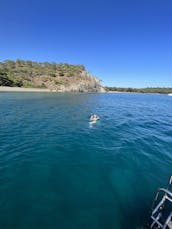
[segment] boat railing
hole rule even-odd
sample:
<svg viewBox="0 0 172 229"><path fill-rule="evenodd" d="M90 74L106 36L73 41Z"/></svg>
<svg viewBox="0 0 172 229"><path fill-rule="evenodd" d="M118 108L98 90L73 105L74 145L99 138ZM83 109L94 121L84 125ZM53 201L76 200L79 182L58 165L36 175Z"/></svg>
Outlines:
<svg viewBox="0 0 172 229"><path fill-rule="evenodd" d="M172 229L172 192L170 191L172 183L172 175L169 180L169 182L166 189L164 188L160 188L157 192L154 199L151 210L151 213L150 220L148 228L153 229Z"/></svg>

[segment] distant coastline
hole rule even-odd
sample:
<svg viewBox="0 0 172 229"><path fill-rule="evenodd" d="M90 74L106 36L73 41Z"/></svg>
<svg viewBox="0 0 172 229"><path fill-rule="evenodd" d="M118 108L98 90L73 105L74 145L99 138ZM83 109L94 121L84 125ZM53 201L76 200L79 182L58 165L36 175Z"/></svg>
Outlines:
<svg viewBox="0 0 172 229"><path fill-rule="evenodd" d="M138 88L133 88L127 87L129 88L117 87L105 87L105 90L109 93L143 93L164 94L171 94L172 92L172 87L154 87Z"/></svg>
<svg viewBox="0 0 172 229"><path fill-rule="evenodd" d="M51 93L58 92L65 92L63 91L58 91L50 89L44 88L35 88L17 87L1 86L0 87L0 92L47 92ZM172 94L172 89L171 91L166 88L161 88L157 91L153 90L149 90L141 91L144 89L138 89L138 91L135 90L131 91L127 91L127 87L125 91L124 88L120 91L114 90L107 90L107 88L106 86L106 91L100 92L103 93L112 93L110 94L126 93L130 94L134 93L151 94ZM86 91L85 93L87 93Z"/></svg>

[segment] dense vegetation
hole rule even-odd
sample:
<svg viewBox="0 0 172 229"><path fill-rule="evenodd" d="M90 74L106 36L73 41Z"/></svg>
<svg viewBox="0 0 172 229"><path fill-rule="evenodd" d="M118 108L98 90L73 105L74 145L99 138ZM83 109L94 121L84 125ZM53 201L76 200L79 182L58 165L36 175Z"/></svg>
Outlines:
<svg viewBox="0 0 172 229"><path fill-rule="evenodd" d="M85 69L83 65L73 65L60 63L60 64L53 62L52 63L46 62L41 63L32 61L26 61L18 59L15 61L9 60L3 61L5 62L0 62L0 85L3 86L19 86L19 87L23 86L27 87L31 86L35 86L35 81L34 83L32 82L34 77L43 75L48 77L52 77L61 76L61 77L66 76L68 77L77 76ZM41 86L45 87L45 84Z"/></svg>
<svg viewBox="0 0 172 229"><path fill-rule="evenodd" d="M126 92L144 93L160 93L165 94L172 93L172 87L165 88L155 87L139 88L133 88L127 87L129 88L117 87L105 87L106 91L111 91Z"/></svg>
<svg viewBox="0 0 172 229"><path fill-rule="evenodd" d="M59 88L65 87L65 89L72 85L74 89L72 90L89 91L97 91L101 88L100 81L95 77L94 77L88 73L83 65L74 65L65 63L61 63L51 62L53 63L45 62L37 62L28 60L28 61L18 59L15 61L9 60L3 61L5 62L0 62L0 86L9 86L14 87L12 86L25 87L33 87L48 88L54 90L62 90Z"/></svg>
<svg viewBox="0 0 172 229"><path fill-rule="evenodd" d="M0 70L0 86L8 86L12 87L14 86L21 87L23 84L21 80L19 79L21 78L13 77L12 77L9 75L8 74L6 71L2 70Z"/></svg>

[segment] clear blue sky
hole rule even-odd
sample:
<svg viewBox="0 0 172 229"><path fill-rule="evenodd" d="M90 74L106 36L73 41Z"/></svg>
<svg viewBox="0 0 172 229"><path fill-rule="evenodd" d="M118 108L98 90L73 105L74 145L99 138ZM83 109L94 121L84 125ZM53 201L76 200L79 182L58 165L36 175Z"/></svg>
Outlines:
<svg viewBox="0 0 172 229"><path fill-rule="evenodd" d="M172 86L172 0L67 0L1 0L0 5L0 61L8 59L14 59L19 58L40 61L47 61L66 62L75 64L84 64L89 71L103 80L103 85L116 86L130 86L134 87L157 86Z"/></svg>

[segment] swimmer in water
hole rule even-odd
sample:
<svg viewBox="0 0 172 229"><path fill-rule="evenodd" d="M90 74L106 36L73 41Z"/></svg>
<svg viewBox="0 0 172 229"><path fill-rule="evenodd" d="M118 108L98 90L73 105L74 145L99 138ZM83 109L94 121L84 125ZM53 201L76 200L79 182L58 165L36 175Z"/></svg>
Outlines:
<svg viewBox="0 0 172 229"><path fill-rule="evenodd" d="M95 114L94 114L90 117L90 121L96 121L100 118Z"/></svg>

